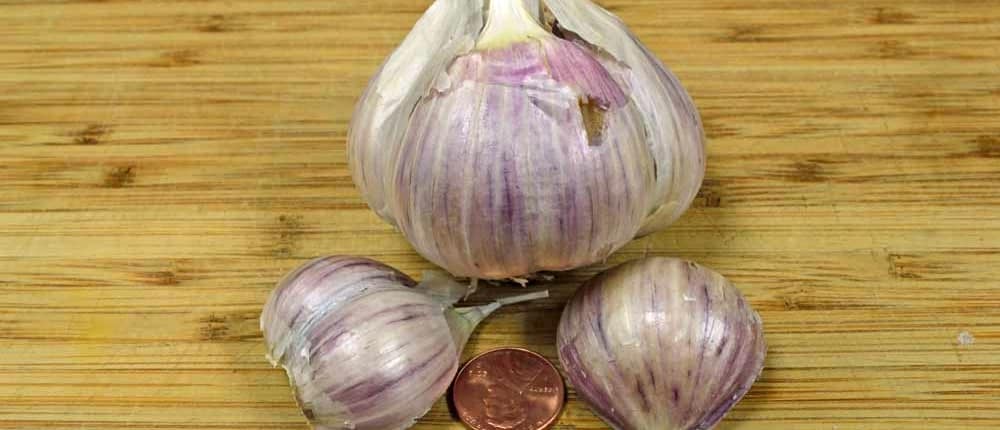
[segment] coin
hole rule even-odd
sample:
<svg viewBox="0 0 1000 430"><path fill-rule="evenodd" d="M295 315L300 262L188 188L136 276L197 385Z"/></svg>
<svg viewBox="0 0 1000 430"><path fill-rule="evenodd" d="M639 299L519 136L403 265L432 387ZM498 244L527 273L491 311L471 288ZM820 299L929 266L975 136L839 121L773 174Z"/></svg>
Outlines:
<svg viewBox="0 0 1000 430"><path fill-rule="evenodd" d="M476 430L544 430L554 423L563 405L565 390L562 378L554 366L539 354L521 348L502 348L486 352L471 359L459 372L454 384L452 395L454 404L460 419L469 427Z"/></svg>

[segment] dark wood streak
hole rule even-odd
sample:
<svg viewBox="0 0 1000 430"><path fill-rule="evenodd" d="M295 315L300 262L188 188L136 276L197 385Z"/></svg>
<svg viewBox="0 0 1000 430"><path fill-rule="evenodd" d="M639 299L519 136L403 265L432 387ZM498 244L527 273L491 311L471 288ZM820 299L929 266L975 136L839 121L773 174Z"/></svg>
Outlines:
<svg viewBox="0 0 1000 430"><path fill-rule="evenodd" d="M1000 134L996 135L985 135L979 136L971 141L976 145L976 149L972 154L979 157L993 159L1000 158Z"/></svg>
<svg viewBox="0 0 1000 430"><path fill-rule="evenodd" d="M95 145L100 144L102 139L111 133L112 127L102 124L90 124L82 130L71 135L75 144L82 145Z"/></svg>
<svg viewBox="0 0 1000 430"><path fill-rule="evenodd" d="M183 50L169 51L163 53L155 60L149 62L148 67L163 68L188 67L198 65L202 62L198 57L198 52L190 49L181 49Z"/></svg>
<svg viewBox="0 0 1000 430"><path fill-rule="evenodd" d="M224 314L218 313L212 313L204 317L199 318L199 339L206 342L229 341L246 341L250 340L258 342L262 340L258 324L259 312L237 312Z"/></svg>
<svg viewBox="0 0 1000 430"><path fill-rule="evenodd" d="M296 248L298 239L305 231L303 224L302 217L298 216L281 214L277 219L277 237L274 243L272 252L275 257L280 258L290 257L296 254Z"/></svg>
<svg viewBox="0 0 1000 430"><path fill-rule="evenodd" d="M222 14L212 14L201 24L197 28L198 32L211 33L222 33L234 31L240 28L232 23L232 19Z"/></svg>
<svg viewBox="0 0 1000 430"><path fill-rule="evenodd" d="M137 166L131 165L115 167L107 172L104 178L103 185L108 188L122 188L131 185L135 180L136 173L135 171Z"/></svg>
<svg viewBox="0 0 1000 430"><path fill-rule="evenodd" d="M903 10L887 7L875 7L870 19L871 23L880 25L891 24L897 25L900 24L912 24L917 17L914 15Z"/></svg>
<svg viewBox="0 0 1000 430"><path fill-rule="evenodd" d="M176 273L168 270L169 271L164 271L146 272L139 274L139 277L143 282L155 285L167 286L180 284L180 281Z"/></svg>

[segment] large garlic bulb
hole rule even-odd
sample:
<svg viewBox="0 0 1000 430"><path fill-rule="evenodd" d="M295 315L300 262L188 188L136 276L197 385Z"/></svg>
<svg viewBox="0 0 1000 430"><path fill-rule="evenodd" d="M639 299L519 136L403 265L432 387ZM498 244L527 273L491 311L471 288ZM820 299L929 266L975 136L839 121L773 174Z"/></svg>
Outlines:
<svg viewBox="0 0 1000 430"><path fill-rule="evenodd" d="M358 430L398 430L408 428L445 393L458 369L459 356L470 334L479 322L502 305L547 296L545 291L527 294L476 307L452 308L454 304L468 289L446 278L427 275L419 285L406 275L378 262L360 257L333 256L313 260L287 275L272 293L262 313L261 326L271 363L284 367L295 390L296 398L305 415L317 430L349 429Z"/></svg>
<svg viewBox="0 0 1000 430"><path fill-rule="evenodd" d="M587 0L436 0L371 81L356 110L349 137L349 158L354 180L368 203L381 217L398 227L419 253L457 276L496 279L522 276L539 271L566 270L602 260L635 237L665 228L685 211L696 194L704 174L703 130L695 106L677 80L612 14ZM543 22L543 9L556 19L554 23Z"/></svg>
<svg viewBox="0 0 1000 430"><path fill-rule="evenodd" d="M739 292L721 275L703 266L673 258L648 258L623 264L596 276L579 289L563 311L557 334L557 351L567 376L578 394L604 421L616 430L703 430L713 428L752 386L763 368L766 350L761 319Z"/></svg>

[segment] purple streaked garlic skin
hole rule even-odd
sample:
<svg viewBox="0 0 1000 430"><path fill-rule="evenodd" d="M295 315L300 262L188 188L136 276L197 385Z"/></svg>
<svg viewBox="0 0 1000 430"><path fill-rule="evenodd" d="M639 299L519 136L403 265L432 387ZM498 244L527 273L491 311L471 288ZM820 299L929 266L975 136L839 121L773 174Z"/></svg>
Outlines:
<svg viewBox="0 0 1000 430"><path fill-rule="evenodd" d="M641 116L599 61L576 44L555 38L542 42L524 42L487 52L476 52L458 58L443 79L451 85L422 100L416 108L399 157L395 179L395 198L390 203L398 226L424 256L459 276L498 278L527 274L542 270L565 270L601 259L633 238L648 209L645 193L654 186L652 161L642 139ZM603 115L604 131L588 133L583 113L595 116ZM581 92L591 104L581 108Z"/></svg>
<svg viewBox="0 0 1000 430"><path fill-rule="evenodd" d="M704 136L698 111L678 81L613 15L588 0L436 0L372 80L358 104L350 129L348 154L354 180L367 202L380 216L398 228L421 255L457 276L490 279L523 277L537 272L567 270L603 260L635 237L664 229L686 210L698 191L705 171ZM556 18L554 25L541 22L541 8Z"/></svg>
<svg viewBox="0 0 1000 430"><path fill-rule="evenodd" d="M332 256L312 260L286 276L272 293L261 315L261 325L270 361L285 368L300 407L315 429L395 430L408 428L445 393L457 371L460 354L471 332L479 322L503 304L542 297L543 293L530 294L481 306L455 309L451 306L467 292L467 288L444 278L428 276L419 284L404 274L379 262L359 257Z"/></svg>
<svg viewBox="0 0 1000 430"><path fill-rule="evenodd" d="M618 430L697 430L713 428L748 391L763 369L766 350L761 319L735 287L721 275L705 267L678 259L658 257L632 261L603 272L584 284L564 308L557 334L558 355L572 386L589 407L609 425Z"/></svg>

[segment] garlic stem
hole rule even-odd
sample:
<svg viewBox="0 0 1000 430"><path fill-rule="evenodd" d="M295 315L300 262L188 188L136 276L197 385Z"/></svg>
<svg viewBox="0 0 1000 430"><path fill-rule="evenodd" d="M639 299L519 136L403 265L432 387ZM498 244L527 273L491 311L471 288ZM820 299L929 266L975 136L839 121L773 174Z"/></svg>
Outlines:
<svg viewBox="0 0 1000 430"><path fill-rule="evenodd" d="M537 12L529 11L526 7L524 0L490 0L486 24L476 44L476 49L489 49L502 47L518 41L523 41L529 38L544 38L550 35L541 27L536 19Z"/></svg>
<svg viewBox="0 0 1000 430"><path fill-rule="evenodd" d="M476 326L496 310L504 306L549 297L548 289L541 291L497 299L496 301L479 306L459 308L453 308L446 311L446 318L451 329L457 350L461 351L464 347Z"/></svg>
<svg viewBox="0 0 1000 430"><path fill-rule="evenodd" d="M506 297L497 299L494 303L501 305L509 305L533 300L550 297L548 290L541 291L514 296L510 297Z"/></svg>

